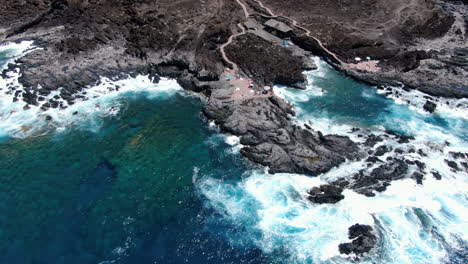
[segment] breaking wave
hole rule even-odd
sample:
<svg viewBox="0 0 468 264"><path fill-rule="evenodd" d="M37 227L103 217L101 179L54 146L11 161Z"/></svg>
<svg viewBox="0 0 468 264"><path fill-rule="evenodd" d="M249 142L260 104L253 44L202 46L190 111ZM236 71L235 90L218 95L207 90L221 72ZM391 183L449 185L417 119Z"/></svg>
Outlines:
<svg viewBox="0 0 468 264"><path fill-rule="evenodd" d="M215 210L219 217L230 223L241 234L225 233L226 237L235 246L257 247L283 260L279 262L310 263L348 263L353 261L345 255L339 255L338 244L348 242L348 227L356 223L372 225L378 233L380 244L366 257L360 260L364 263L466 263L468 259L465 245L468 240L468 175L459 161L455 161L462 170L455 170L446 163L451 160L450 151L468 152L468 124L462 108L456 108L464 102L459 100L437 99L446 102L432 115L420 111L423 102L408 104L391 97L387 98L372 88L361 85L337 73L323 62L319 62L319 70L308 74L314 89L323 89L324 93L319 95L314 91L302 91L276 86L275 92L294 105L297 113L296 122L301 125L307 124L314 129L329 134L345 135L358 142L363 142L368 134L380 135L385 139L374 147L385 145L405 150L416 149L426 154L406 152L399 154L392 151L384 155L382 159L397 157L424 162L425 166L423 186L408 178L392 182L385 192L377 193L375 197L367 197L350 190L344 190L345 199L335 204L312 204L306 198L308 189L341 178L349 178L359 171L373 169L363 161L348 161L326 173L314 178L302 175L288 174L269 175L263 172L255 171L246 175L242 181L226 182L207 176L196 181L201 194L208 198L207 207ZM399 143L386 133L390 130L416 138L408 143ZM443 179L436 180L432 172L438 171Z"/></svg>
<svg viewBox="0 0 468 264"><path fill-rule="evenodd" d="M106 78L102 78L99 85L87 88L79 93L80 99L75 100L71 106L63 99L56 100L66 109L52 108L43 111L40 105L28 105L22 100L14 100L15 94L8 91L7 87L17 87L21 97L22 87L18 80L20 73L18 69L10 71L6 79L0 78L0 137L7 136L22 137L45 134L51 131L62 131L68 127L73 126L95 131L100 127L104 116L115 116L126 104L125 99L137 96L145 96L149 98L162 98L174 95L182 92L182 88L173 80L163 78L156 84L147 76L140 75L135 77L117 81L113 81ZM4 70L8 63L34 49L33 43L29 41L5 45L0 47L0 62ZM45 102L61 94L59 89L49 94L44 101Z"/></svg>

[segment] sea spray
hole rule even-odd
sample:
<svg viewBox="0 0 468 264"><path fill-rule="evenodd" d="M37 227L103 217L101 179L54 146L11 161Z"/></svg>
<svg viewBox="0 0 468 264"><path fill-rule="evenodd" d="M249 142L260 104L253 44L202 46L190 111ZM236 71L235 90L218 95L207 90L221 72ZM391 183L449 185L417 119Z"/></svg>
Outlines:
<svg viewBox="0 0 468 264"><path fill-rule="evenodd" d="M254 172L242 182L231 184L209 178L201 179L199 184L201 191L210 201L208 205L223 214L225 220L236 226L246 229L246 234L238 238L246 241L234 241L235 244L249 243L267 252L271 252L286 250L292 261L297 262L327 263L348 262L338 253L338 245L347 241L347 228L356 223L372 225L382 230L385 256L372 255L369 261L381 260L386 263L441 263L447 255L443 242L456 243L456 238L467 239L466 207L457 199L467 200L465 191L468 187L468 183L459 179L444 179L440 181L428 179L422 187L410 179L394 182L387 191L374 197L366 197L349 190L344 190L345 199L334 205L314 205L305 199L307 190L324 183L320 178L311 178L304 176L288 174L267 175L259 172ZM426 223L422 218L427 217Z"/></svg>
<svg viewBox="0 0 468 264"><path fill-rule="evenodd" d="M323 133L349 136L352 140L363 143L370 134L383 138L372 149L387 146L393 150L381 156L382 160L400 158L413 162L423 162L423 185L408 177L416 170L411 166L405 179L391 182L386 191L367 197L350 190L344 190L345 199L333 205L313 204L307 200L307 191L314 187L343 178L349 179L361 170L371 170L377 167L364 161L348 161L315 179L304 175L284 174L269 175L263 172L253 171L239 182L228 182L217 180L209 176L199 178L196 183L202 195L208 198L206 206L213 209L243 235L226 232L227 239L235 246L246 246L257 247L270 254L287 258L284 262L307 263L349 263L353 261L338 252L338 244L347 242L348 227L357 223L371 225L378 234L380 242L372 252L361 260L366 263L464 263L466 258L453 256L467 255L459 245L467 242L468 178L460 163L452 158L452 152L468 152L466 133L468 126L464 109L455 107L463 104L464 100L438 99L444 102L433 116L421 110L423 101L408 104L391 97L387 98L373 88L362 85L342 76L318 61L319 69L308 74L314 89L324 89L324 94L275 86L275 93L293 104L297 113L295 122L304 127L308 126ZM407 142L401 142L388 132L394 131L415 138ZM457 171L447 164L452 159L461 169ZM436 179L434 172L441 174L441 181ZM402 149L402 154L396 153L394 149Z"/></svg>
<svg viewBox="0 0 468 264"><path fill-rule="evenodd" d="M13 71L9 71L6 79L0 78L0 136L8 136L21 137L42 135L51 131L62 131L68 127L73 126L95 131L100 127L103 117L116 115L125 105L127 100L132 97L141 95L151 98L164 98L182 92L182 88L174 80L163 78L157 83L153 83L151 79L147 76L140 75L117 81L112 81L107 78L102 78L99 85L88 87L77 94L79 99L74 100L74 104L70 105L64 99L58 99L59 108L49 108L45 110L41 109L41 105L28 105L21 99L23 88L19 81L20 73L18 67ZM24 55L33 47L31 42L23 42L19 44L11 44L0 49L0 53L5 59L1 60L3 67L14 59ZM60 88L46 96L43 102L60 95ZM13 92L8 91L9 86L19 88ZM19 100L14 100L15 93L19 93Z"/></svg>

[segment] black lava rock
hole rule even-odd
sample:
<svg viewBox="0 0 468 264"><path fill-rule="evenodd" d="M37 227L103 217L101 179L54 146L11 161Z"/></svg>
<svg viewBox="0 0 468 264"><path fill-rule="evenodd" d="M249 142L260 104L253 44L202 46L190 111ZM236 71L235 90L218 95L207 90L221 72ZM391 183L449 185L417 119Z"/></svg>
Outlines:
<svg viewBox="0 0 468 264"><path fill-rule="evenodd" d="M398 143L402 144L404 143L408 143L411 141L409 140L413 140L416 139L412 136L407 136L401 135L399 138Z"/></svg>
<svg viewBox="0 0 468 264"><path fill-rule="evenodd" d="M366 146L372 147L379 142L383 141L382 137L373 135L370 135L367 139L364 144Z"/></svg>
<svg viewBox="0 0 468 264"><path fill-rule="evenodd" d="M446 164L453 169L457 171L459 171L459 168L457 163L453 161L447 160L445 160Z"/></svg>
<svg viewBox="0 0 468 264"><path fill-rule="evenodd" d="M424 176L423 174L416 172L414 173L413 173L412 177L417 183L418 184L422 184L422 183Z"/></svg>
<svg viewBox="0 0 468 264"><path fill-rule="evenodd" d="M377 240L377 236L373 234L373 230L371 226L365 225L355 224L349 228L349 234L348 238L353 240L348 243L343 243L339 245L339 252L342 254L346 254L348 255L353 253L357 256L361 256L366 253L367 253L375 247Z"/></svg>
<svg viewBox="0 0 468 264"><path fill-rule="evenodd" d="M373 163L379 162L383 162L382 160L374 156L370 156L372 157L368 157L366 160L366 162Z"/></svg>
<svg viewBox="0 0 468 264"><path fill-rule="evenodd" d="M376 149L375 156L381 156L388 152L392 150L392 148L390 147L388 147L384 145L382 146L381 146Z"/></svg>
<svg viewBox="0 0 468 264"><path fill-rule="evenodd" d="M426 101L426 102L423 107L424 110L430 113L433 113L435 110L437 106L434 102L430 101Z"/></svg>
<svg viewBox="0 0 468 264"><path fill-rule="evenodd" d="M330 185L328 184L326 185L322 185L319 187L315 187L311 189L308 193L310 195L308 198L311 202L321 204L325 203L334 204L338 202L343 199L344 199L344 195L342 195L343 189L340 187L334 185Z"/></svg>
<svg viewBox="0 0 468 264"><path fill-rule="evenodd" d="M442 178L441 174L437 171L431 171L432 174L436 180L441 180Z"/></svg>

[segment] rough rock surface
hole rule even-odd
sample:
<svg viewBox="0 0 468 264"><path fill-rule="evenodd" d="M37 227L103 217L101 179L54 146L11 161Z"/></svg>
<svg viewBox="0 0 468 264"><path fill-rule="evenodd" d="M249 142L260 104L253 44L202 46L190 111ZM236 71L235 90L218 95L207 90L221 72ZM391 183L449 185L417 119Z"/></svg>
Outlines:
<svg viewBox="0 0 468 264"><path fill-rule="evenodd" d="M18 1L0 0L0 42L32 39L40 48L29 53L3 72L2 77L19 68L23 91L12 89L16 100L22 100L31 105L40 105L43 109L65 107L54 98L45 99L53 91L60 91L60 97L72 105L88 86L99 83L101 76L116 80L139 74L149 75L156 83L160 76L175 78L182 87L208 95L208 101L203 110L207 117L216 121L222 130L239 136L244 147L241 153L252 161L269 167L271 172L294 172L315 175L325 172L347 160L364 157L356 144L346 137L324 135L318 131L293 125L289 115L294 115L289 104L276 97L234 100L228 83L219 79L224 67L228 66L219 49L233 34L239 32L239 25L246 20L242 9L236 1L174 0L26 0ZM339 0L321 1L317 0L303 1L269 0L263 2L274 11L294 18L342 59L350 63L355 56L369 56L381 60L382 71L376 74L347 70L347 74L372 83L404 84L431 94L453 97L467 97L467 35L466 6L453 2L425 0L403 1L366 0L358 1ZM225 50L234 62L259 85L279 83L303 88L305 78L300 72L307 63L302 56L296 56L284 48L250 34L235 39ZM352 183L344 180L333 183L341 188L348 187L367 195L384 190L391 180L408 177L409 167L424 171L424 164L388 156L396 151L378 144L383 140L376 135L362 145L373 153L367 160L372 170L351 175ZM283 19L278 19L295 29L288 33L295 44L319 55L327 55L318 43ZM466 161L448 160L447 164L455 170L466 168ZM254 1L245 0L249 12L265 12ZM266 22L264 17L254 15L258 23ZM398 137L401 142L408 142L412 138ZM417 181L421 180L417 173L411 175Z"/></svg>
<svg viewBox="0 0 468 264"><path fill-rule="evenodd" d="M205 106L203 110L207 117L216 121L223 131L240 136L240 143L246 146L240 151L243 155L255 162L269 167L270 173L285 172L292 172L316 175L327 171L348 159L353 159L357 157L358 149L357 145L348 138L334 135L324 135L319 132L294 126L289 116L294 114L290 105L278 97L249 99L244 101L233 100L230 96L231 89L227 89L222 85L229 85L220 81L211 92L210 100Z"/></svg>
<svg viewBox="0 0 468 264"><path fill-rule="evenodd" d="M374 248L377 242L377 236L373 232L372 227L367 225L355 224L349 228L349 234L348 238L352 240L352 241L348 243L344 243L339 245L339 250L341 254L348 254L346 255L355 254L358 258L364 254L367 253Z"/></svg>
<svg viewBox="0 0 468 264"><path fill-rule="evenodd" d="M258 80L260 85L272 85L272 83L290 86L297 86L302 87L306 81L305 77L302 73L304 61L299 57L293 56L292 52L287 48L277 45L273 46L265 40L258 37L252 34L247 34L237 38L233 45L229 46L227 50L228 55L235 62L250 76L256 80ZM256 57L251 55L256 53Z"/></svg>
<svg viewBox="0 0 468 264"><path fill-rule="evenodd" d="M336 0L324 1L320 0L296 1L292 4L287 0L269 0L264 2L273 12L293 18L306 28L343 61L352 63L356 57L364 58L369 57L381 61L378 65L382 70L378 73L344 69L346 73L359 79L377 85L385 83L398 86L402 83L408 87L420 90L431 95L462 98L468 96L468 21L466 17L468 6L460 1L395 0L390 2L385 0L364 0L358 1ZM305 48L318 54L325 55L315 41L305 37L302 31L297 31L293 39Z"/></svg>
<svg viewBox="0 0 468 264"><path fill-rule="evenodd" d="M320 187L315 187L308 191L309 196L308 199L311 202L320 204L327 203L334 204L340 201L345 198L343 194L342 196L343 189L339 187L332 185L327 185L329 184L325 185L321 185Z"/></svg>

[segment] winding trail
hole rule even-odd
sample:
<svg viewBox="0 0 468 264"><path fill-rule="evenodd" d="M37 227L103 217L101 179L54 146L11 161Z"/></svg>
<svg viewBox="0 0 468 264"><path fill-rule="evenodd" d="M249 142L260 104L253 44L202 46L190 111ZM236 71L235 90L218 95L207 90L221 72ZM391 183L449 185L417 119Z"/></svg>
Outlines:
<svg viewBox="0 0 468 264"><path fill-rule="evenodd" d="M261 1L257 0L253 0L269 13L269 15L259 14L260 15L267 18L283 18L291 21L293 26L305 32L307 37L313 38L319 45L324 51L332 57L344 67L348 64L339 59L337 55L326 48L319 39L311 35L311 32L307 29L299 25L299 24L295 19L288 17L280 15L276 15L272 10L264 5ZM238 27L243 31L240 33L234 34L229 37L227 42L220 46L221 56L222 54L223 59L231 65L233 70L237 72L239 68L237 64L230 60L226 54L225 49L228 45L230 45L235 38L242 35L246 34L246 29L239 24L238 23ZM246 5L240 0L235 1L240 5L243 10L245 18L247 19L250 17L250 13L249 13Z"/></svg>
<svg viewBox="0 0 468 264"><path fill-rule="evenodd" d="M236 1L242 8L244 12L245 18L248 18L250 15L247 9L247 8L244 3L243 4L240 0L236 0Z"/></svg>
<svg viewBox="0 0 468 264"><path fill-rule="evenodd" d="M238 72L238 65L228 58L225 51L225 47L231 44L234 38L245 34L246 32L244 28L240 25L242 24L238 24L238 27L241 28L242 32L230 36L227 42L221 45L220 47L220 51L223 58L223 59L231 65L234 72Z"/></svg>
<svg viewBox="0 0 468 264"><path fill-rule="evenodd" d="M256 0L252 0L257 3L264 9L269 13L269 15L265 15L259 14L262 16L268 18L283 18L288 20L291 21L293 26L301 30L305 31L307 37L309 37L315 40L323 50L337 61L343 66L347 65L348 64L344 62L340 59L339 59L337 55L326 48L319 39L318 39L310 34L312 33L307 29L299 25L299 23L294 19L286 16L280 15L275 15L273 11L267 7L263 5L262 1Z"/></svg>
<svg viewBox="0 0 468 264"><path fill-rule="evenodd" d="M220 47L220 51L223 58L223 59L231 65L234 72L238 72L239 67L238 66L238 65L228 58L227 54L226 56L225 48L232 43L232 41L237 37L246 34L246 30L240 23L236 25L241 29L241 33L234 34L229 37L227 42L221 45ZM250 15L248 11L246 6L239 0L235 1L242 7L246 20Z"/></svg>
<svg viewBox="0 0 468 264"><path fill-rule="evenodd" d="M253 0L270 15L260 14L259 15L266 18L282 18L290 21L294 27L304 31L306 36L315 40L323 51L324 51L337 62L338 62L341 67L345 69L357 69L365 71L376 72L380 70L377 66L378 61L365 61L357 63L347 63L341 60L336 54L325 47L321 41L317 38L313 36L309 30L302 26L293 18L282 15L276 15L271 9L267 7L259 0ZM221 54L224 60L229 64L230 64L234 72L238 72L239 68L237 64L230 60L226 54L225 49L236 37L246 34L247 32L243 26L240 23L236 25L241 29L241 33L234 34L229 37L227 42L221 45L220 48ZM251 15L248 11L247 6L240 0L236 0L243 10L245 18L248 19Z"/></svg>
<svg viewBox="0 0 468 264"><path fill-rule="evenodd" d="M377 72L381 70L377 65L379 61L371 60L367 61L363 61L356 63L347 63L341 60L336 54L325 47L321 41L317 38L311 35L311 32L307 29L299 25L299 23L294 19L286 16L280 15L275 15L273 11L269 8L265 6L260 0L252 0L255 2L261 7L269 13L269 15L259 14L260 15L267 18L283 18L287 20L291 21L293 26L305 32L307 37L314 39L322 49L324 51L330 56L334 58L340 65L344 69L355 69L363 71L373 72Z"/></svg>

